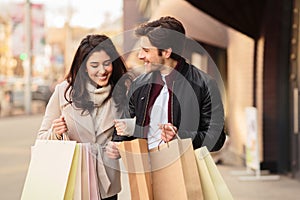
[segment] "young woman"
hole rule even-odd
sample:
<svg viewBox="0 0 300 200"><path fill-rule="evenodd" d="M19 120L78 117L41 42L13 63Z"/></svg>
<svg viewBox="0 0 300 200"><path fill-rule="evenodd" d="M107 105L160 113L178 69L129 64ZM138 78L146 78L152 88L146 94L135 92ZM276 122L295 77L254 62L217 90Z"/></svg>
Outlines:
<svg viewBox="0 0 300 200"><path fill-rule="evenodd" d="M123 61L112 42L106 35L87 35L81 42L76 52L69 72L66 77L65 81L57 85L48 103L45 113L38 135L37 139L48 139L61 140L67 138L82 143L90 143L92 151L94 155L97 169L99 192L102 199L117 199L117 194L121 189L119 167L118 160L109 158L104 152L107 144L111 145L114 129L114 119L118 118L122 115L121 100L125 99L126 91L125 79L121 78L126 72L126 68Z"/></svg>

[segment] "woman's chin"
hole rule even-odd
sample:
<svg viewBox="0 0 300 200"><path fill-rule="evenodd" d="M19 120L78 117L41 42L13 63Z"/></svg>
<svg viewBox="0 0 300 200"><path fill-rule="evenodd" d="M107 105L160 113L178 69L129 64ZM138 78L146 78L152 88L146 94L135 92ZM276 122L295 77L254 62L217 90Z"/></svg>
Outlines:
<svg viewBox="0 0 300 200"><path fill-rule="evenodd" d="M97 84L102 87L104 87L108 85L108 80L103 80L105 81L98 81L98 83Z"/></svg>

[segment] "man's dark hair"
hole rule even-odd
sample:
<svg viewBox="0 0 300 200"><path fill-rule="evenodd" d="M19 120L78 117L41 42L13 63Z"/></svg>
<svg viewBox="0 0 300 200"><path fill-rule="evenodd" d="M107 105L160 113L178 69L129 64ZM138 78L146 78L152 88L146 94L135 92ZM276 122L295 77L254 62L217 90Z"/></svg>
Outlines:
<svg viewBox="0 0 300 200"><path fill-rule="evenodd" d="M181 59L181 54L183 50L185 43L185 29L180 21L179 21L173 17L167 16L154 21L148 22L142 24L135 30L135 34L139 37L144 36L148 37L149 40L151 44L159 49L159 53L161 54L161 51L165 49L172 48L172 53L170 57L175 60L177 60L177 61Z"/></svg>

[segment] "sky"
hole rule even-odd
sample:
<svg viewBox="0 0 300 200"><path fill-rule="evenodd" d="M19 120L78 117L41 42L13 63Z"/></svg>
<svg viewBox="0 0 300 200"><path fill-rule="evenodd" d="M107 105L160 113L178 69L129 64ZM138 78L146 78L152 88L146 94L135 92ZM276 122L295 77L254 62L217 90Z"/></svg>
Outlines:
<svg viewBox="0 0 300 200"><path fill-rule="evenodd" d="M114 20L122 15L123 4L123 0L30 0L31 3L41 3L45 5L45 9L46 11L45 16L45 20L46 26L62 27L68 18L68 10L71 17L69 17L71 26L80 26L90 28L99 27L102 23L108 19ZM0 8L2 4L8 4L15 3L26 2L26 0L0 0Z"/></svg>

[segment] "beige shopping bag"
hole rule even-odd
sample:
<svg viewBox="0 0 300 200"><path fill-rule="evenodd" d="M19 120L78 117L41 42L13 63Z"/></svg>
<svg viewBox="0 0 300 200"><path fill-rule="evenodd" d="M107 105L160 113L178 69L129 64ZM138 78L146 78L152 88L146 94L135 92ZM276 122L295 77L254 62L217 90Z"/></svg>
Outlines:
<svg viewBox="0 0 300 200"><path fill-rule="evenodd" d="M198 166L202 188L203 190L204 199L207 200L233 200L233 199L232 195L225 182L217 167L208 150L205 146L195 150L195 154Z"/></svg>
<svg viewBox="0 0 300 200"><path fill-rule="evenodd" d="M191 139L175 139L168 143L159 146L150 150L150 156L152 172L153 191L154 199L157 200L199 200L203 199L202 190L198 170Z"/></svg>
<svg viewBox="0 0 300 200"><path fill-rule="evenodd" d="M94 159L91 153L90 144L86 143L82 144L74 141L48 140L37 140L35 144L32 148L31 160L30 163L21 198L23 200L41 200L39 199L48 200L58 199L65 200L88 200L99 199L99 193L98 189L97 176Z"/></svg>
<svg viewBox="0 0 300 200"><path fill-rule="evenodd" d="M46 140L36 140L36 144L32 147L31 158L21 198L23 200L42 200L64 199L65 193L67 186L68 179L71 168L73 157L75 151L76 143L75 141L68 141Z"/></svg>
<svg viewBox="0 0 300 200"><path fill-rule="evenodd" d="M136 139L134 140L121 142L118 148L123 162L125 167L128 172L128 176L130 185L131 196L131 200L153 200L151 179L150 166L148 155L148 145L146 139Z"/></svg>

